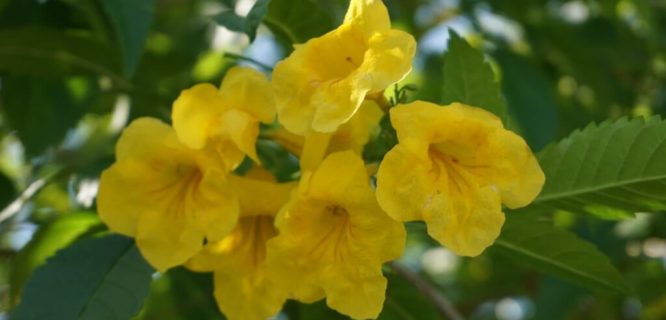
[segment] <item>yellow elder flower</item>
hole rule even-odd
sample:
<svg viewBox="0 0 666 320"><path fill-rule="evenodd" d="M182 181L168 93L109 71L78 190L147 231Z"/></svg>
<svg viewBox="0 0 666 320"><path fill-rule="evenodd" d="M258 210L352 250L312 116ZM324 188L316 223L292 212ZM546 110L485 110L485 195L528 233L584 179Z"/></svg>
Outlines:
<svg viewBox="0 0 666 320"><path fill-rule="evenodd" d="M432 237L459 255L476 256L493 243L499 234L505 219L501 206L502 202L511 209L528 205L539 194L544 182L544 175L530 149L521 137L503 128L501 121L495 116L485 110L456 103L444 107L425 102L418 101L410 104L398 106L390 110L391 121L397 132L399 144L386 154L377 174L377 195L380 205L392 217L401 221L424 220Z"/></svg>
<svg viewBox="0 0 666 320"><path fill-rule="evenodd" d="M361 156L364 146L374 136L376 136L379 130L379 123L384 114L375 101L365 100L358 112L346 123L340 126L330 137L327 148L326 154L338 151L351 150ZM292 153L296 155L300 155L302 151L305 138L292 133L281 127L268 134Z"/></svg>
<svg viewBox="0 0 666 320"><path fill-rule="evenodd" d="M247 67L234 67L228 71L219 89L210 84L198 84L187 90L184 90L174 103L172 113L173 126L180 140L187 146L194 149L208 148L218 153L229 171L236 168L246 155L259 163L255 147L257 137L259 133L259 122L271 123L275 116L275 106L273 94L268 81L262 73Z"/></svg>
<svg viewBox="0 0 666 320"><path fill-rule="evenodd" d="M172 128L158 120L150 118L140 118L131 123L123 132L116 146L116 162L101 175L97 206L100 217L113 231L135 238L137 245L148 262L160 271L184 263L203 248L204 239L215 241L227 235L236 224L238 213L238 203L227 182L225 170L217 165L217 159L186 147L178 140Z"/></svg>
<svg viewBox="0 0 666 320"><path fill-rule="evenodd" d="M305 302L310 302L325 295L331 308L355 318L376 318L383 305L387 281L383 276L381 268L383 263L400 256L404 246L405 238L404 226L386 215L378 205L362 160L351 151L330 154L314 172L305 171L296 192L277 216L276 223L280 235L268 241L268 260L275 265L276 278L291 288L294 297Z"/></svg>
<svg viewBox="0 0 666 320"><path fill-rule="evenodd" d="M407 33L391 28L388 12L381 0L352 0L342 25L336 29L320 37L312 39L302 45L297 46L290 56L276 65L272 81L276 96L278 116L281 123L292 133L304 135L313 130L317 132L333 132L342 124L348 121L357 111L367 94L379 92L399 81L410 71L416 45L413 37Z"/></svg>
<svg viewBox="0 0 666 320"><path fill-rule="evenodd" d="M215 297L220 308L229 320L262 320L274 315L279 311L287 297L288 291L276 284L274 279L267 274L269 266L265 263L266 249L266 241L278 234L274 224L274 217L280 209L288 200L295 183L280 184L243 177L230 176L229 181L237 192L239 198L241 213L237 226L228 236L219 241L208 244L204 250L187 263L187 268L199 272L214 271Z"/></svg>

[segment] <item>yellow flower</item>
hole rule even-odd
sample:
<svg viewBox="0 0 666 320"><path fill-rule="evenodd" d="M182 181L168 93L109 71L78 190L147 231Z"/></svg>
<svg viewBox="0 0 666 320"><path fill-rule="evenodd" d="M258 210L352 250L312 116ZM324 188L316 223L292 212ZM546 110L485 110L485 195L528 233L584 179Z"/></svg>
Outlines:
<svg viewBox="0 0 666 320"><path fill-rule="evenodd" d="M338 151L351 150L361 156L365 145L372 138L377 135L379 130L379 123L384 114L380 107L373 101L365 100L358 112L346 123L342 125L330 136L330 140L326 148L326 155ZM270 136L292 153L296 155L301 155L305 138L292 133L281 127L269 133Z"/></svg>
<svg viewBox="0 0 666 320"><path fill-rule="evenodd" d="M278 116L281 123L292 133L303 135L310 131L323 132L333 132L355 114L367 94L380 92L392 84L401 80L411 69L411 62L415 52L415 40L411 35L391 28L388 12L381 0L352 0L343 24L333 31L298 46L290 56L276 65L272 81L276 96Z"/></svg>
<svg viewBox="0 0 666 320"><path fill-rule="evenodd" d="M259 133L259 122L270 123L275 119L275 107L273 94L268 81L263 74L250 68L244 67L234 67L228 71L219 90L211 84L198 84L187 90L184 90L174 103L172 113L173 125L179 139L187 146L194 149L208 148L218 153L229 171L236 168L246 155L259 163L255 147L256 140Z"/></svg>
<svg viewBox="0 0 666 320"><path fill-rule="evenodd" d="M275 277L291 288L292 296L302 301L311 302L326 295L328 306L354 318L374 318L379 314L384 301L386 282L381 269L382 263L401 256L406 235L403 226L386 215L378 205L362 160L351 151L333 153L326 158L314 172L307 171L303 173L298 189L276 218L279 235L268 242L268 258L279 275Z"/></svg>
<svg viewBox="0 0 666 320"><path fill-rule="evenodd" d="M148 262L160 271L183 263L202 249L204 240L215 241L227 235L236 224L238 213L238 203L227 182L225 170L216 165L217 159L212 159L206 154L187 148L179 142L172 128L156 119L141 118L134 121L122 134L116 146L116 162L102 173L97 204L100 217L113 231L136 238L137 245Z"/></svg>
<svg viewBox="0 0 666 320"><path fill-rule="evenodd" d="M443 107L430 103L418 101L410 104L398 106L390 110L391 121L397 132L399 144L387 153L380 166L377 177L377 195L380 205L392 217L401 221L424 220L428 227L428 234L459 255L477 256L496 239L504 222L501 204L514 208L525 206L536 197L544 183L544 175L531 151L522 138L504 128L498 118L485 110L456 103Z"/></svg>
<svg viewBox="0 0 666 320"><path fill-rule="evenodd" d="M215 297L222 312L231 320L262 320L274 315L279 311L287 297L288 291L276 284L274 279L267 274L269 266L265 263L266 249L266 241L277 234L274 224L274 217L280 209L288 200L295 183L280 184L242 177L230 176L229 181L237 192L239 198L241 213L237 226L228 236L217 242L208 244L204 250L187 263L187 268L199 272L214 271Z"/></svg>

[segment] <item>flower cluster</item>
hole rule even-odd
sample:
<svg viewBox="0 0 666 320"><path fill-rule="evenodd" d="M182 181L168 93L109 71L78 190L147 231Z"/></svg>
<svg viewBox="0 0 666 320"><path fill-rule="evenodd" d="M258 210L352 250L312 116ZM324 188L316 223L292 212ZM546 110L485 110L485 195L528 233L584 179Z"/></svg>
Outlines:
<svg viewBox="0 0 666 320"><path fill-rule="evenodd" d="M275 67L271 82L259 72L242 66L229 70L220 87L202 83L182 92L173 105L171 125L149 117L135 120L123 132L116 146L116 162L102 174L98 202L99 217L114 231L132 237L148 262L161 272L181 264L194 271L214 272L215 296L221 310L229 319L264 319L277 313L288 298L310 303L325 298L328 306L355 319L376 318L382 308L387 283L381 264L401 256L406 236L402 221L424 220L431 236L459 255L477 256L497 238L504 220L502 204L512 208L527 205L539 192L545 178L524 139L503 128L500 119L481 109L460 104L441 106L419 101L391 108L389 114L400 142L386 154L376 174L376 188L370 178L375 172L361 158L363 147L375 133L385 110L374 101L390 86L409 74L416 44L410 34L391 28L388 13L381 0L352 0L342 26L296 47L293 53ZM278 183L262 166L255 150L261 123L274 125L276 116L280 127L265 134L301 159L298 181ZM257 165L241 177L235 171L246 156Z"/></svg>

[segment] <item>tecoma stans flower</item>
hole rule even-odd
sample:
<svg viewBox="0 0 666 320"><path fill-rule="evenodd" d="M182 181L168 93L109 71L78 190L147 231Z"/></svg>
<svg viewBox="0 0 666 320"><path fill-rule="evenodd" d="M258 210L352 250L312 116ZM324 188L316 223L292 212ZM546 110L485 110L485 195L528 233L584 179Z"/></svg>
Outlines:
<svg viewBox="0 0 666 320"><path fill-rule="evenodd" d="M200 149L207 148L218 153L229 171L237 167L246 155L258 162L255 146L257 137L259 133L259 122L270 123L275 119L275 107L273 93L268 81L262 73L247 67L234 67L228 71L219 89L210 84L198 84L189 89L183 91L174 103L172 113L173 125L179 139L187 146L194 149Z"/></svg>
<svg viewBox="0 0 666 320"><path fill-rule="evenodd" d="M230 176L229 181L238 194L241 212L237 226L228 236L217 242L209 243L204 250L185 265L193 271L214 271L215 298L222 312L231 320L264 320L278 313L287 297L288 291L276 284L274 279L267 274L267 269L271 267L265 263L266 249L266 241L278 234L274 224L274 217L280 209L288 200L295 183L287 183L279 184L272 182L234 176Z"/></svg>
<svg viewBox="0 0 666 320"><path fill-rule="evenodd" d="M279 234L268 242L268 261L275 263L274 270L282 270L276 278L290 288L294 298L308 302L325 295L329 307L357 319L376 318L383 305L387 282L382 273L382 264L401 255L405 240L404 227L385 214L378 205L362 160L351 151L331 153L314 172L304 171L297 190L275 219Z"/></svg>
<svg viewBox="0 0 666 320"><path fill-rule="evenodd" d="M304 44L297 46L291 55L276 65L273 74L272 82L275 91L278 115L281 123L292 133L304 135L311 131L331 133L355 114L367 94L381 92L390 85L399 81L410 71L416 45L413 37L407 33L391 28L388 12L381 0L352 0L342 25L336 29L320 37L311 39Z"/></svg>
<svg viewBox="0 0 666 320"><path fill-rule="evenodd" d="M399 144L387 153L380 166L377 176L377 195L379 203L390 216L400 221L425 220L429 235L459 255L476 256L493 243L499 234L505 219L501 205L516 209L528 204L539 194L544 182L544 175L530 149L521 137L505 129L498 118L485 110L457 103L442 107L431 103L418 101L410 104L397 106L390 110L391 122L397 132Z"/></svg>
<svg viewBox="0 0 666 320"><path fill-rule="evenodd" d="M346 123L342 125L331 135L326 148L326 155L338 151L351 150L361 156L366 143L379 133L379 123L384 114L378 105L374 101L366 100L356 114ZM292 133L281 127L269 133L270 137L276 140L288 150L294 154L301 155L304 143L304 137Z"/></svg>
<svg viewBox="0 0 666 320"><path fill-rule="evenodd" d="M202 249L204 240L213 241L221 239L229 233L236 224L239 209L237 200L227 182L225 170L219 166L217 158L211 158L208 154L188 148L178 140L172 128L156 119L140 118L131 123L123 132L116 146L116 162L102 173L97 205L100 217L113 231L136 238L137 245L148 262L160 271L184 263Z"/></svg>

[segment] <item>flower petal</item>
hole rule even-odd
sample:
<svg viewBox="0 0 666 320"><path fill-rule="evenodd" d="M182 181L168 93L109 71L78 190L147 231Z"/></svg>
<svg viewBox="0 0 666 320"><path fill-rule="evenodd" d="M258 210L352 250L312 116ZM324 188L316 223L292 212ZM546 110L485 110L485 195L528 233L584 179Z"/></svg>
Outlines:
<svg viewBox="0 0 666 320"><path fill-rule="evenodd" d="M142 212L138 222L138 228L136 238L136 243L142 254L151 265L161 272L173 267L184 263L203 248L204 231L198 228L187 216L180 214L167 215L163 212L157 211Z"/></svg>
<svg viewBox="0 0 666 320"><path fill-rule="evenodd" d="M434 188L432 179L429 179L430 161L421 157L407 149L404 144L399 144L389 151L384 157L379 168L377 175L377 199L382 208L393 218L399 221L409 221L422 220L422 214L424 207L429 201L428 197Z"/></svg>
<svg viewBox="0 0 666 320"><path fill-rule="evenodd" d="M187 90L183 90L173 105L172 114L173 126L180 140L187 146L194 149L200 149L204 147L208 139L217 133L220 123L220 116L226 109L219 91L217 88L210 84L198 84Z"/></svg>
<svg viewBox="0 0 666 320"><path fill-rule="evenodd" d="M344 23L351 24L356 28L360 30L369 38L372 34L389 30L391 26L388 10L381 0L351 0L344 19Z"/></svg>
<svg viewBox="0 0 666 320"><path fill-rule="evenodd" d="M423 218L427 225L428 234L458 255L467 256L476 256L482 253L486 248L492 244L499 235L505 218L501 210L500 196L496 190L490 187L486 187L478 190L468 190L463 194L435 194L423 214Z"/></svg>
<svg viewBox="0 0 666 320"><path fill-rule="evenodd" d="M214 283L215 287L214 294L217 303L220 309L229 320L260 320L267 319L277 314L286 300L287 296L285 292L279 290L279 287L275 286L274 281L262 273L258 273L245 276L241 276L220 272L215 272L214 277Z"/></svg>
<svg viewBox="0 0 666 320"><path fill-rule="evenodd" d="M262 122L267 123L273 122L276 113L273 92L269 82L264 74L258 71L248 67L237 66L230 69L226 74L220 88L220 92L225 107L232 109L236 109L248 114Z"/></svg>
<svg viewBox="0 0 666 320"><path fill-rule="evenodd" d="M409 34L399 30L387 30L386 32L376 33L369 39L368 46L362 66L358 70L356 76L358 80L358 85L365 87L372 93L381 91L393 84L400 81L411 71L412 63L416 49L416 40Z"/></svg>

